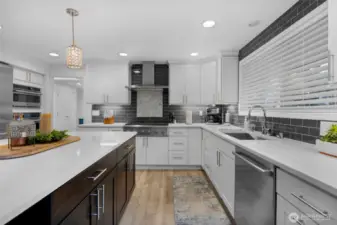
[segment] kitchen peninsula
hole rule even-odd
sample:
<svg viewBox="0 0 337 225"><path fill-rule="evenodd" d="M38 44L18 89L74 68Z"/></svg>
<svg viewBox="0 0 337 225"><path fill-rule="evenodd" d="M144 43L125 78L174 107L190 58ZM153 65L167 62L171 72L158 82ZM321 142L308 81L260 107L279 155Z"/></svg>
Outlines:
<svg viewBox="0 0 337 225"><path fill-rule="evenodd" d="M0 224L60 224L65 225L84 224L117 224L122 216L135 187L135 132L75 132L70 135L80 136L81 140L77 142L35 155L27 157L0 161Z"/></svg>

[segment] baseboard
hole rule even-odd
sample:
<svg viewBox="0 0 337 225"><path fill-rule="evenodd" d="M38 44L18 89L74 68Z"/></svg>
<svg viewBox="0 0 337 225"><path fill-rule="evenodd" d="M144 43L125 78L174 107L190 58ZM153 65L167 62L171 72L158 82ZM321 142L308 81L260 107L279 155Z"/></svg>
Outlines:
<svg viewBox="0 0 337 225"><path fill-rule="evenodd" d="M195 166L187 165L189 166L172 165L136 165L136 170L202 170L201 166Z"/></svg>
<svg viewBox="0 0 337 225"><path fill-rule="evenodd" d="M221 197L221 196L217 191L208 175L203 169L202 171L203 173L206 178L211 185L211 187L216 196L223 208L226 214L230 220L232 225L237 225L232 215Z"/></svg>

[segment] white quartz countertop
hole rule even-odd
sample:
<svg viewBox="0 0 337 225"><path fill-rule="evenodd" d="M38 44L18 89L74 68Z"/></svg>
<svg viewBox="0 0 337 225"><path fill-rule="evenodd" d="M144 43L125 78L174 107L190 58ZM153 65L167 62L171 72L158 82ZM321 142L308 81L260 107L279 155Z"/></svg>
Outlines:
<svg viewBox="0 0 337 225"><path fill-rule="evenodd" d="M31 156L20 158L4 160L0 160L0 224L5 224L39 201L51 193L91 165L99 160L137 134L136 132L73 132L71 135L82 137L80 141Z"/></svg>
<svg viewBox="0 0 337 225"><path fill-rule="evenodd" d="M120 128L124 127L126 123L116 123L112 124L96 123L88 123L86 124L78 125L79 128Z"/></svg>
<svg viewBox="0 0 337 225"><path fill-rule="evenodd" d="M220 132L219 129L224 129L233 131L238 130L242 130L242 128L226 124L224 125L217 125L195 124L190 125L182 124L169 124L170 127L182 128L186 127L200 127L226 141L270 162L276 166L295 175L324 190L337 197L337 181L335 173L337 170L337 159L320 154L314 145L289 139L281 139L273 137L265 136L264 137L272 140L240 140ZM261 135L258 131L253 133Z"/></svg>

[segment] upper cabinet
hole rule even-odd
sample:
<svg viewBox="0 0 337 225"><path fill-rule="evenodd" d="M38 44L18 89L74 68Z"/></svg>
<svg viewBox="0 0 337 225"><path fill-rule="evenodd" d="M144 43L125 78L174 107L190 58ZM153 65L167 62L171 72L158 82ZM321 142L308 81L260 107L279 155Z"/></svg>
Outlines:
<svg viewBox="0 0 337 225"><path fill-rule="evenodd" d="M42 87L44 83L44 76L42 75L27 71L15 68L14 67L13 75L14 79L14 83L20 84L23 85L39 87Z"/></svg>
<svg viewBox="0 0 337 225"><path fill-rule="evenodd" d="M122 105L130 103L129 98L129 91L124 87L129 85L129 66L126 62L125 64L117 64L113 65L103 64L92 64L88 65L87 75L84 78L84 98L86 103L93 104L115 104Z"/></svg>
<svg viewBox="0 0 337 225"><path fill-rule="evenodd" d="M216 59L201 62L197 64L170 64L170 94L169 103L175 105L198 105L221 104L234 104L238 102L238 56L223 56Z"/></svg>
<svg viewBox="0 0 337 225"><path fill-rule="evenodd" d="M330 68L333 69L336 64L337 58L336 60L337 50L337 5L337 1L335 0L328 0L328 14L329 28L328 30L329 34L328 43L329 41L330 60L331 60L330 63L331 63ZM332 71L333 73L335 72L333 71ZM336 77L335 80L336 82Z"/></svg>
<svg viewBox="0 0 337 225"><path fill-rule="evenodd" d="M221 104L234 104L238 103L239 83L239 69L238 71L239 66L238 57L236 56L228 56L224 57L221 57L221 89L221 93L219 98L218 99L218 103Z"/></svg>
<svg viewBox="0 0 337 225"><path fill-rule="evenodd" d="M201 104L204 105L212 104L216 104L220 92L218 92L217 83L217 62L215 61L209 61L211 62L206 62L201 64Z"/></svg>
<svg viewBox="0 0 337 225"><path fill-rule="evenodd" d="M175 105L201 105L201 94L200 89L201 91L200 81L201 83L200 76L200 65L196 64L187 65L185 64L170 64L170 77L169 81L170 85L169 90L169 103Z"/></svg>

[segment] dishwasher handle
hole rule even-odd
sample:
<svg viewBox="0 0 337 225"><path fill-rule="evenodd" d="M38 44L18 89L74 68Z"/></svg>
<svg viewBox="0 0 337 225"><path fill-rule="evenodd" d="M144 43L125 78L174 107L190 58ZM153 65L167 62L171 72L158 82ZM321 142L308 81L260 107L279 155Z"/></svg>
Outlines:
<svg viewBox="0 0 337 225"><path fill-rule="evenodd" d="M248 158L244 156L241 154L235 152L231 152L234 153L232 154L239 158L252 167L258 171L262 173L269 174L267 175L272 175L273 173L273 171L268 169L263 168L258 165L252 161Z"/></svg>

